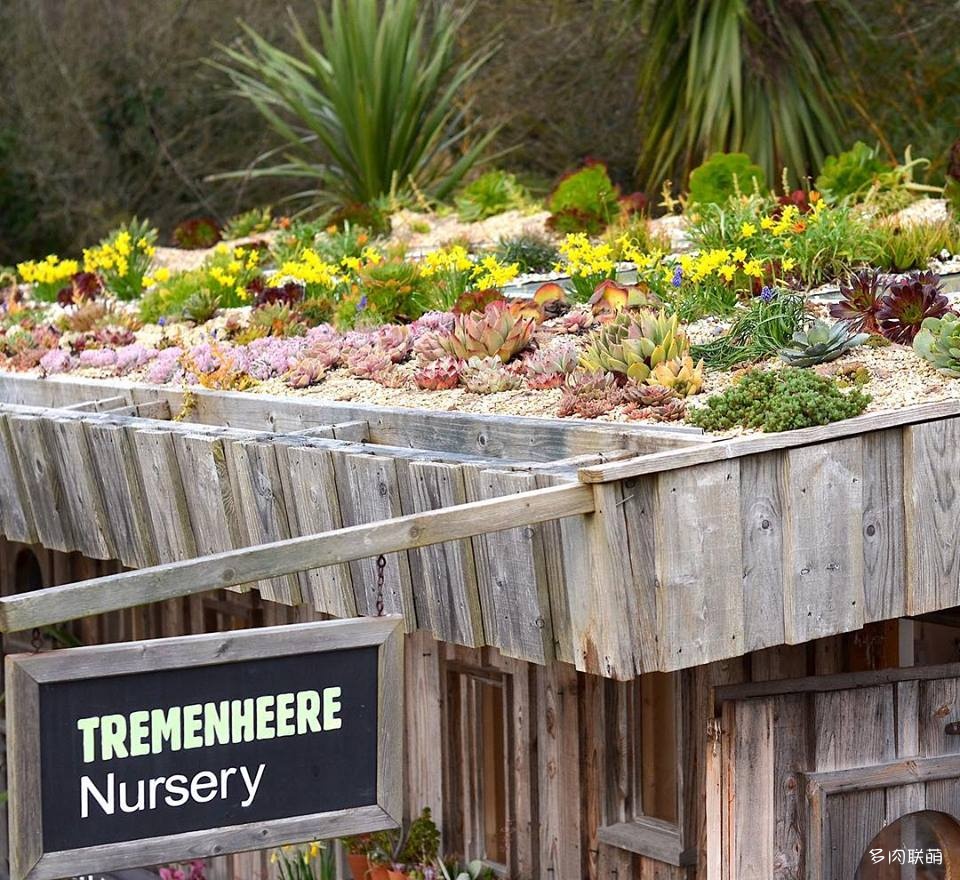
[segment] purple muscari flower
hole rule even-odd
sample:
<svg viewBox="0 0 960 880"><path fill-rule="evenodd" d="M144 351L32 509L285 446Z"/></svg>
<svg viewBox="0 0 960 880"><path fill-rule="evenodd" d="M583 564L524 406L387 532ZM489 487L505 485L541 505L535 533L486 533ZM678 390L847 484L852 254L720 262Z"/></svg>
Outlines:
<svg viewBox="0 0 960 880"><path fill-rule="evenodd" d="M368 299L366 295L363 295L357 304L356 311L361 311L367 307Z"/></svg>
<svg viewBox="0 0 960 880"><path fill-rule="evenodd" d="M66 372L72 369L75 364L74 360L69 353L61 349L52 349L44 354L39 363L40 367L45 374L56 374Z"/></svg>
<svg viewBox="0 0 960 880"><path fill-rule="evenodd" d="M762 289L760 295L761 299L765 302L770 303L775 296L776 292L773 288L765 285Z"/></svg>
<svg viewBox="0 0 960 880"><path fill-rule="evenodd" d="M680 265L676 266L671 280L671 284L674 288L678 288L681 286L683 278L683 271Z"/></svg>
<svg viewBox="0 0 960 880"><path fill-rule="evenodd" d="M163 327L161 326L165 326L167 318L163 316L160 316L157 321L157 325Z"/></svg>

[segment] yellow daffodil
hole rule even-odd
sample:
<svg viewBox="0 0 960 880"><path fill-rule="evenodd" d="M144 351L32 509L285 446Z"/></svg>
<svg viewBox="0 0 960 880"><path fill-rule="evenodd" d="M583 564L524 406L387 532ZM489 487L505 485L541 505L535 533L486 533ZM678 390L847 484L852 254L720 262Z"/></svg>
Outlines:
<svg viewBox="0 0 960 880"><path fill-rule="evenodd" d="M764 274L762 263L759 259L752 259L744 263L743 270L748 276L762 278Z"/></svg>
<svg viewBox="0 0 960 880"><path fill-rule="evenodd" d="M747 258L747 251L741 247L737 247L733 252L733 259L737 262L744 262Z"/></svg>
<svg viewBox="0 0 960 880"><path fill-rule="evenodd" d="M756 234L757 228L755 225L748 222L744 222L741 227L741 236L744 238L749 238Z"/></svg>
<svg viewBox="0 0 960 880"><path fill-rule="evenodd" d="M760 221L760 225L762 229L770 231L774 226L775 222L772 218L768 216L764 216Z"/></svg>
<svg viewBox="0 0 960 880"><path fill-rule="evenodd" d="M736 271L735 265L730 264L725 264L718 269L718 273L724 280L728 282L732 281Z"/></svg>

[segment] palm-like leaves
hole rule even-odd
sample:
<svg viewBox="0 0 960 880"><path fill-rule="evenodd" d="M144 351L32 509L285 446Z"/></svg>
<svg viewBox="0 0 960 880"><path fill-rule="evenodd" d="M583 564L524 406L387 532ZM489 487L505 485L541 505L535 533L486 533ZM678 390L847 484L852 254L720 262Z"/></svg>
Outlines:
<svg viewBox="0 0 960 880"><path fill-rule="evenodd" d="M298 194L319 202L368 203L383 195L412 185L437 199L448 195L485 150L496 131L475 136L477 120L467 120L471 102L460 100L465 86L496 49L490 43L463 60L456 60L456 35L470 7L456 14L444 3L431 21L418 14L419 0L333 0L329 15L318 5L317 43L295 18L291 21L299 58L278 48L244 25L248 42L238 48L222 47L226 61L214 64L228 74L236 94L251 101L281 140L281 145L258 158L250 175L291 177L314 181L315 187ZM261 165L279 158L278 164Z"/></svg>
<svg viewBox="0 0 960 880"><path fill-rule="evenodd" d="M826 155L839 149L841 118L834 96L836 92L828 61L841 49L837 22L857 18L848 0L827 3L822 0L631 0L640 10L647 41L640 88L645 98L642 125L645 135L638 166L649 186L657 187L666 176L685 180L688 172L713 151L743 151L764 169L769 180L777 180L784 165L799 175L818 169Z"/></svg>

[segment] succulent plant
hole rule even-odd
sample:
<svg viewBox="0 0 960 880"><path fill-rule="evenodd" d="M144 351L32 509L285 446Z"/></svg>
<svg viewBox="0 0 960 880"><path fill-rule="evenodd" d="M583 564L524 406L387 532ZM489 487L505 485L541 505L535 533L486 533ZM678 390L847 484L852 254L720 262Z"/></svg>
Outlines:
<svg viewBox="0 0 960 880"><path fill-rule="evenodd" d="M636 407L646 408L663 405L677 396L672 389L664 386L644 384L628 381L621 389L623 400Z"/></svg>
<svg viewBox="0 0 960 880"><path fill-rule="evenodd" d="M613 375L609 373L577 371L570 376L564 386L562 395L558 406L557 415L561 417L578 416L589 419L608 413L622 402L622 394Z"/></svg>
<svg viewBox="0 0 960 880"><path fill-rule="evenodd" d="M921 329L912 342L914 350L942 373L953 378L960 378L960 316L949 313L939 318L933 317L925 319L922 323Z"/></svg>
<svg viewBox="0 0 960 880"><path fill-rule="evenodd" d="M684 398L698 393L702 390L704 379L704 367L702 359L695 366L689 354L680 359L673 359L658 364L653 367L646 381L651 385L670 389L677 397Z"/></svg>
<svg viewBox="0 0 960 880"><path fill-rule="evenodd" d="M951 311L949 301L943 293L939 277L935 273L927 271L921 273L915 272L905 276L898 276L889 283L876 313L877 322L882 334L893 342L910 345L919 331L924 320L928 318L940 318Z"/></svg>
<svg viewBox="0 0 960 880"><path fill-rule="evenodd" d="M61 306L65 306L93 300L102 294L104 290L103 281L99 274L92 272L80 271L71 276L69 285L62 288L57 294L57 301Z"/></svg>
<svg viewBox="0 0 960 880"><path fill-rule="evenodd" d="M487 288L480 290L467 291L458 297L451 310L454 315L468 314L474 312L483 312L491 303L505 303L506 301L502 293L497 288Z"/></svg>
<svg viewBox="0 0 960 880"><path fill-rule="evenodd" d="M686 403L682 400L673 398L657 405L645 406L638 403L628 404L624 409L624 415L631 420L648 420L658 422L669 422L678 421L684 418L687 412Z"/></svg>
<svg viewBox="0 0 960 880"><path fill-rule="evenodd" d="M388 388L399 388L404 387L407 383L406 376L395 365L391 364L390 366L374 373L371 378L379 384Z"/></svg>
<svg viewBox="0 0 960 880"><path fill-rule="evenodd" d="M208 288L201 288L187 299L183 307L183 314L185 318L197 324L205 323L213 317L220 306L221 299L219 294Z"/></svg>
<svg viewBox="0 0 960 880"><path fill-rule="evenodd" d="M521 317L513 313L504 302L495 302L488 305L483 312L457 315L452 332L421 337L417 344L418 353L429 360L444 354L463 360L468 360L473 357L498 357L504 364L529 344L537 323L531 318Z"/></svg>
<svg viewBox="0 0 960 880"><path fill-rule="evenodd" d="M250 328L253 332L252 337L271 335L279 337L301 335L305 332L305 326L299 321L289 305L279 299L270 303L262 305L252 311L250 318Z"/></svg>
<svg viewBox="0 0 960 880"><path fill-rule="evenodd" d="M308 334L306 349L305 347L304 356L319 361L327 369L337 366L340 361L342 352L340 340L335 337L311 341Z"/></svg>
<svg viewBox="0 0 960 880"><path fill-rule="evenodd" d="M352 349L346 353L345 365L351 374L359 378L372 379L380 372L391 367L393 363L389 354L371 345L362 348Z"/></svg>
<svg viewBox="0 0 960 880"><path fill-rule="evenodd" d="M876 315L883 292L883 276L875 269L863 269L853 273L845 282L840 284L841 301L830 306L829 312L832 317L844 323L854 332L880 333Z"/></svg>
<svg viewBox="0 0 960 880"><path fill-rule="evenodd" d="M454 315L450 312L434 311L428 311L409 326L410 335L414 341L418 339L425 334L433 332L450 332L453 328L455 321Z"/></svg>
<svg viewBox="0 0 960 880"><path fill-rule="evenodd" d="M312 386L323 380L327 367L322 361L316 358L308 357L300 361L285 375L284 380L289 387L296 388L304 388Z"/></svg>
<svg viewBox="0 0 960 880"><path fill-rule="evenodd" d="M673 360L678 360L689 352L689 341L680 328L677 316L667 317L662 309L658 315L647 313L636 316L624 312L610 323L593 332L579 362L588 371L606 371L640 381L646 381L652 369L658 365Z"/></svg>
<svg viewBox="0 0 960 880"><path fill-rule="evenodd" d="M816 320L808 328L798 331L792 336L791 346L780 350L780 358L790 366L807 367L835 360L847 351L866 342L870 338L868 333L852 333L847 325L842 322L831 324L821 320Z"/></svg>
<svg viewBox="0 0 960 880"><path fill-rule="evenodd" d="M42 356L39 362L39 366L43 374L47 375L64 373L70 371L75 365L75 361L68 352L59 348L55 348L48 351Z"/></svg>
<svg viewBox="0 0 960 880"><path fill-rule="evenodd" d="M518 389L522 383L521 377L517 372L506 367L499 357L494 356L484 357L475 356L468 359L462 368L460 381L468 391L478 394L494 393Z"/></svg>
<svg viewBox="0 0 960 880"><path fill-rule="evenodd" d="M598 285L588 303L594 315L599 319L603 320L611 318L623 310L630 308L655 308L661 305L659 298L653 293L647 285L621 285L614 281L608 279L603 281Z"/></svg>
<svg viewBox="0 0 960 880"><path fill-rule="evenodd" d="M94 332L92 336L91 341L94 345L102 347L107 346L114 347L125 346L134 343L135 339L134 333L130 329L119 327L102 327Z"/></svg>
<svg viewBox="0 0 960 880"><path fill-rule="evenodd" d="M412 339L408 327L396 324L380 326L373 336L375 346L388 355L393 363L399 363L407 357L412 348Z"/></svg>
<svg viewBox="0 0 960 880"><path fill-rule="evenodd" d="M566 313L555 327L556 332L574 335L578 335L585 332L593 327L596 322L592 313L581 308L576 308Z"/></svg>
<svg viewBox="0 0 960 880"><path fill-rule="evenodd" d="M262 276L258 276L247 285L247 291L253 295L253 304L254 308L277 303L293 306L302 301L305 294L305 288L302 282L297 279L287 277L279 279L278 283L271 285L267 285Z"/></svg>
<svg viewBox="0 0 960 880"><path fill-rule="evenodd" d="M425 390L445 390L454 388L459 384L463 363L457 359L448 357L442 357L427 363L414 373L414 380L418 388Z"/></svg>
<svg viewBox="0 0 960 880"><path fill-rule="evenodd" d="M539 350L524 360L523 365L529 387L536 389L558 388L563 384L567 376L577 368L578 356L575 345L571 342L558 342Z"/></svg>

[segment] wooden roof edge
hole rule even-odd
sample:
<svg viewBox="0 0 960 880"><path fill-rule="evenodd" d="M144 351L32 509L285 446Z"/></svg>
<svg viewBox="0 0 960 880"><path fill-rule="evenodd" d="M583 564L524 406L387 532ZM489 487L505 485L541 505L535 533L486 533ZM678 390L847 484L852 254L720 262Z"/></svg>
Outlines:
<svg viewBox="0 0 960 880"><path fill-rule="evenodd" d="M579 468L578 478L584 483L604 483L772 451L817 444L865 433L960 416L960 399L951 399L893 410L867 414L825 425L772 434L755 434L700 443L688 447L641 455L625 460Z"/></svg>

